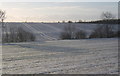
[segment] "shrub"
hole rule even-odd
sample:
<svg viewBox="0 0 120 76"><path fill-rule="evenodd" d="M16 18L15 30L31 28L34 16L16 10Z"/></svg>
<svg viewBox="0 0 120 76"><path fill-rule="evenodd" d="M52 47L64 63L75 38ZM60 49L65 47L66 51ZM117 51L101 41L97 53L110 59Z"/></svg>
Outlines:
<svg viewBox="0 0 120 76"><path fill-rule="evenodd" d="M35 41L35 35L32 33L27 31L22 28L16 28L18 29L10 28L9 32L6 31L3 35L2 39L3 38L2 42L3 40L3 43L9 42L7 43L12 42L24 42L31 41Z"/></svg>
<svg viewBox="0 0 120 76"><path fill-rule="evenodd" d="M85 31L81 30L77 32L76 31L75 38L76 39L83 39L87 38L87 35Z"/></svg>
<svg viewBox="0 0 120 76"><path fill-rule="evenodd" d="M69 24L69 25L64 27L63 32L61 32L60 37L62 39L74 39L75 37L75 33L76 29L74 25Z"/></svg>
<svg viewBox="0 0 120 76"><path fill-rule="evenodd" d="M116 36L113 34L115 34L113 30L114 26L113 28L113 25L100 25L96 27L93 31L89 37L90 38L110 38Z"/></svg>
<svg viewBox="0 0 120 76"><path fill-rule="evenodd" d="M82 39L86 38L86 34L87 35L85 31L82 30L78 31L77 31L75 26L73 25L67 25L69 26L65 26L63 32L61 32L60 37L62 39Z"/></svg>

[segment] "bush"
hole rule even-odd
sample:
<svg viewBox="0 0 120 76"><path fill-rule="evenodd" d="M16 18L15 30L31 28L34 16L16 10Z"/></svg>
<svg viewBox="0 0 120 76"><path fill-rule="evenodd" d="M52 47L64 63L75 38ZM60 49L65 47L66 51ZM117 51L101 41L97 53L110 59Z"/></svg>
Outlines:
<svg viewBox="0 0 120 76"><path fill-rule="evenodd" d="M117 37L120 37L120 31L117 32Z"/></svg>
<svg viewBox="0 0 120 76"><path fill-rule="evenodd" d="M9 42L7 43L12 42L24 42L31 41L35 41L35 35L30 32L27 31L22 28L16 28L18 29L10 28L9 32L6 31L3 35L2 39L3 37L2 42L4 43Z"/></svg>
<svg viewBox="0 0 120 76"><path fill-rule="evenodd" d="M113 25L100 25L96 27L93 31L89 37L90 38L111 38L115 36L115 32L113 30L114 26L113 28Z"/></svg>
<svg viewBox="0 0 120 76"><path fill-rule="evenodd" d="M120 37L120 31L116 31L114 36L116 37Z"/></svg>
<svg viewBox="0 0 120 76"><path fill-rule="evenodd" d="M65 32L61 32L60 38L63 39L71 39L71 35L69 33Z"/></svg>
<svg viewBox="0 0 120 76"><path fill-rule="evenodd" d="M63 32L61 32L60 37L62 39L74 39L75 37L75 33L76 29L74 25L69 24L69 25L64 27Z"/></svg>
<svg viewBox="0 0 120 76"><path fill-rule="evenodd" d="M87 35L85 31L81 30L77 32L76 31L75 39L83 39L87 38Z"/></svg>
<svg viewBox="0 0 120 76"><path fill-rule="evenodd" d="M73 25L67 25L69 26L65 26L63 32L61 32L60 37L62 39L85 39L87 34L86 33L86 32L82 30L78 31L76 31L76 27Z"/></svg>

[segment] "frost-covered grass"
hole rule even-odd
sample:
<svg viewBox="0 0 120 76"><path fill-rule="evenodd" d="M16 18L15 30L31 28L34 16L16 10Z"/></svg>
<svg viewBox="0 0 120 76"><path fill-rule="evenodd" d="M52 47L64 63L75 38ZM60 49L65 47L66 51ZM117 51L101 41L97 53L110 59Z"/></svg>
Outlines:
<svg viewBox="0 0 120 76"><path fill-rule="evenodd" d="M117 74L118 72L118 39L116 38L112 38L106 39L108 38L104 38L102 39L90 39L72 40L58 40L54 41L38 42L18 43L4 44L3 47L3 70L3 74L38 74L43 73L48 74L46 73L55 74Z"/></svg>

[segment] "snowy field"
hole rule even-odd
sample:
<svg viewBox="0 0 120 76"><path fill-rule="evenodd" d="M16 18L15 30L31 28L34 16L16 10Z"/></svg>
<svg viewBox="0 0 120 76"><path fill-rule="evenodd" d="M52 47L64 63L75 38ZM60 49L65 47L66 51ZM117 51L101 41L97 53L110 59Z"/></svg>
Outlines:
<svg viewBox="0 0 120 76"><path fill-rule="evenodd" d="M39 73L50 74L117 74L118 72L118 39L116 38L108 38L110 39L104 38L106 39L90 39L72 40L58 40L42 42L37 42L19 43L3 44L2 51L2 61L3 68L2 69L3 74L41 74Z"/></svg>
<svg viewBox="0 0 120 76"><path fill-rule="evenodd" d="M85 23L5 23L5 27L8 31L8 33L10 28L14 29L12 28L17 28L21 27L26 30L30 32L31 32L36 35L36 41L44 41L48 40L46 41L51 40L55 40L59 39L60 33L63 32L64 27L68 25L72 25L76 27L76 30L82 30L86 31L88 35L92 32L95 27L96 29L96 26L102 25L104 24L99 24ZM113 24L111 25L115 26L115 31L118 27L118 25L117 24Z"/></svg>

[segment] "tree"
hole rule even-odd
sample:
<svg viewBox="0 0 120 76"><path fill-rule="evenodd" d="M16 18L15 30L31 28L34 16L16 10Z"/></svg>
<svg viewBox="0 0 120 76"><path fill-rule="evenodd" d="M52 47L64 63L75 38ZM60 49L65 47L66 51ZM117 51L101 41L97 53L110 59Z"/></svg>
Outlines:
<svg viewBox="0 0 120 76"><path fill-rule="evenodd" d="M32 33L27 31L20 27L20 28L17 29L15 40L16 38L17 42L24 42L31 41L35 41L35 35Z"/></svg>
<svg viewBox="0 0 120 76"><path fill-rule="evenodd" d="M111 25L97 25L95 29L93 31L89 37L90 38L109 38L114 37L114 35L113 26Z"/></svg>
<svg viewBox="0 0 120 76"><path fill-rule="evenodd" d="M116 18L115 17L112 13L107 11L108 12L104 12L101 14L101 18L104 20L108 20Z"/></svg>
<svg viewBox="0 0 120 76"><path fill-rule="evenodd" d="M120 38L120 31L118 30L117 30L114 35L114 37L116 37Z"/></svg>
<svg viewBox="0 0 120 76"><path fill-rule="evenodd" d="M74 23L72 21L68 21L68 23Z"/></svg>
<svg viewBox="0 0 120 76"><path fill-rule="evenodd" d="M77 31L75 25L74 25L70 23L69 24L69 25L64 27L63 32L61 32L60 37L62 39L83 39L87 38L87 33L85 31L81 30Z"/></svg>
<svg viewBox="0 0 120 76"><path fill-rule="evenodd" d="M116 36L116 37L120 37L120 31L117 31Z"/></svg>
<svg viewBox="0 0 120 76"><path fill-rule="evenodd" d="M77 37L74 38L79 39L83 39L87 38L87 33L85 31L81 30L77 32L76 32L75 36Z"/></svg>
<svg viewBox="0 0 120 76"><path fill-rule="evenodd" d="M65 26L63 30L63 32L61 32L60 37L62 39L75 39L75 37L76 27L70 23L68 24L70 25Z"/></svg>
<svg viewBox="0 0 120 76"><path fill-rule="evenodd" d="M24 42L31 41L35 41L35 35L32 33L27 31L20 27L16 28L10 27L9 34L7 31L3 39L3 41L4 43L8 42L6 43L15 42Z"/></svg>
<svg viewBox="0 0 120 76"><path fill-rule="evenodd" d="M2 22L2 28L4 25L4 21L6 17L5 12L5 11L0 10L0 22Z"/></svg>
<svg viewBox="0 0 120 76"><path fill-rule="evenodd" d="M101 24L103 25L99 25L94 29L89 38L109 38L114 37L114 33L113 28L114 30L114 25L109 25L111 24L107 25L109 24ZM101 14L101 18L104 20L109 20L115 18L115 17L112 13L108 12L104 12Z"/></svg>
<svg viewBox="0 0 120 76"><path fill-rule="evenodd" d="M4 21L6 17L5 12L5 11L0 10L0 21L2 25L2 41L3 41L5 34L5 30ZM6 38L8 36L7 32L6 34Z"/></svg>
<svg viewBox="0 0 120 76"><path fill-rule="evenodd" d="M113 25L104 25L103 27L104 29L104 33L107 35L104 35L108 38L113 36ZM107 20L114 19L116 17L110 12L103 12L101 15L101 16L103 20Z"/></svg>

